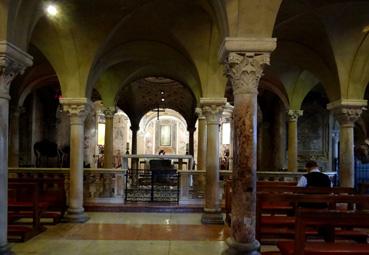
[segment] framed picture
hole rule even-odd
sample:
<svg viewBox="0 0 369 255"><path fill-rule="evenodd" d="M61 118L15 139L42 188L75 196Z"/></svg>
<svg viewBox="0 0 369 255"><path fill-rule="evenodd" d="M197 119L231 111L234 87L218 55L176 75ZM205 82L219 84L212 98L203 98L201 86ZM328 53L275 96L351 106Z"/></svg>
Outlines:
<svg viewBox="0 0 369 255"><path fill-rule="evenodd" d="M160 146L171 146L171 126L169 125L161 125L160 128Z"/></svg>

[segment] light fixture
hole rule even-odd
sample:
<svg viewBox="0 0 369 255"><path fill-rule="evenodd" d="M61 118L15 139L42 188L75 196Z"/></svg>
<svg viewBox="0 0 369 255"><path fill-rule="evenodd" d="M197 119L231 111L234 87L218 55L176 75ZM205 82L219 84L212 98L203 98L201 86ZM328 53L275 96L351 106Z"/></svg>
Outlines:
<svg viewBox="0 0 369 255"><path fill-rule="evenodd" d="M161 98L161 102L164 102L166 100L163 98Z"/></svg>
<svg viewBox="0 0 369 255"><path fill-rule="evenodd" d="M56 16L58 13L58 9L56 5L52 3L48 3L50 4L47 4L45 9L47 14L50 16Z"/></svg>
<svg viewBox="0 0 369 255"><path fill-rule="evenodd" d="M164 91L161 91L160 94L163 95L164 95Z"/></svg>

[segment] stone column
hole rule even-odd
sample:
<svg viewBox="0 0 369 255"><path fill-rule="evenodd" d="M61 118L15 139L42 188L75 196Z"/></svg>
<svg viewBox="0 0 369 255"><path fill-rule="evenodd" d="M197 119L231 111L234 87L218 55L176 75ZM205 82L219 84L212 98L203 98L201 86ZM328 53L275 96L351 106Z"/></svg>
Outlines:
<svg viewBox="0 0 369 255"><path fill-rule="evenodd" d="M132 139L131 154L133 155L137 154L137 134L139 129L139 125L137 124L132 124L130 128L132 132ZM138 177L139 159L137 158L132 158L131 161L131 169L133 170L132 175L132 185L135 186L137 185L138 181Z"/></svg>
<svg viewBox="0 0 369 255"><path fill-rule="evenodd" d="M11 141L9 144L9 164L7 164L11 167L18 167L19 165L19 124L20 114L24 112L24 108L22 107L17 107L17 109L15 109L11 115L10 132L9 136Z"/></svg>
<svg viewBox="0 0 369 255"><path fill-rule="evenodd" d="M188 127L188 129L187 129L189 133L189 155L195 156L194 155L194 133L196 130L196 128L194 127ZM188 167L190 167L189 165ZM192 170L191 168L190 170Z"/></svg>
<svg viewBox="0 0 369 255"><path fill-rule="evenodd" d="M259 40L251 39L226 38L221 51L226 67L226 74L232 85L234 97L234 108L233 112L234 126L234 167L232 175L232 208L231 231L231 237L226 240L228 248L223 254L259 254L258 251L260 244L255 237L256 211L256 179L257 151L257 112L258 106L257 102L258 86L260 78L262 75L264 65L269 63L270 53L275 47L275 39L264 39Z"/></svg>
<svg viewBox="0 0 369 255"><path fill-rule="evenodd" d="M81 223L85 222L90 218L85 214L83 206L83 163L84 141L84 121L87 115L89 108L86 98L61 98L60 102L63 106L64 111L68 112L70 119L70 174L69 197L69 207L65 216L65 219L69 222Z"/></svg>
<svg viewBox="0 0 369 255"><path fill-rule="evenodd" d="M367 104L367 100L340 100L331 103L327 105L327 109L332 110L336 119L340 125L340 151L339 174L339 182L341 187L354 187L355 183L354 160L354 123L359 119L362 112L364 108Z"/></svg>
<svg viewBox="0 0 369 255"><path fill-rule="evenodd" d="M274 115L273 142L274 140L273 149L273 155L274 153L273 162L274 171L275 170L279 171L285 168L285 155L286 145L285 141L286 137L286 127L285 110L284 106L280 103L278 103L275 110Z"/></svg>
<svg viewBox="0 0 369 255"><path fill-rule="evenodd" d="M196 113L198 117L198 138L197 159L197 165L196 170L206 170L206 156L207 136L207 132L206 119L202 112L201 108L196 108ZM197 175L194 181L198 196L201 197L204 195L205 179L205 175Z"/></svg>
<svg viewBox="0 0 369 255"><path fill-rule="evenodd" d="M223 117L225 122L230 123L230 138L229 151L229 155L228 162L229 166L228 170L232 171L233 169L233 131L234 127L233 120L233 111L234 107L229 103L227 102L224 110Z"/></svg>
<svg viewBox="0 0 369 255"><path fill-rule="evenodd" d="M288 171L295 172L298 170L298 144L297 125L298 117L302 116L303 112L302 110L290 110L287 112L288 116Z"/></svg>
<svg viewBox="0 0 369 255"><path fill-rule="evenodd" d="M206 179L205 202L204 212L201 220L203 224L222 224L224 223L220 205L219 188L219 173L220 169L219 162L219 129L220 121L226 100L225 98L201 98L200 103L202 107L202 111L206 118L207 126L206 170Z"/></svg>
<svg viewBox="0 0 369 255"><path fill-rule="evenodd" d="M103 112L105 116L105 131L104 152L104 168L113 168L113 127L114 117L115 111L116 113L115 107L103 107Z"/></svg>
<svg viewBox="0 0 369 255"><path fill-rule="evenodd" d="M8 212L8 147L9 103L10 97L9 92L11 83L18 74L24 72L25 68L32 65L32 57L6 41L0 41L0 255L13 254L10 250L7 240Z"/></svg>

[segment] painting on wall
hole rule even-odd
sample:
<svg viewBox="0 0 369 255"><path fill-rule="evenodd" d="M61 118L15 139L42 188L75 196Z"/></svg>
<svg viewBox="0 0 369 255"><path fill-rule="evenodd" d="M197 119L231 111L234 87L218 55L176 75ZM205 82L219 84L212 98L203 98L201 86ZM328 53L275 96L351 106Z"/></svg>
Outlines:
<svg viewBox="0 0 369 255"><path fill-rule="evenodd" d="M171 126L169 125L161 125L160 128L160 146L171 146Z"/></svg>

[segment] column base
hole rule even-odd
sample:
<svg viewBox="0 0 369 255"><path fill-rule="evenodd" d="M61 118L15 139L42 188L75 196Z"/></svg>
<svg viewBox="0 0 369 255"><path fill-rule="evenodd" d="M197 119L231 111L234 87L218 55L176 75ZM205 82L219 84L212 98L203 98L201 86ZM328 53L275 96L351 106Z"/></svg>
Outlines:
<svg viewBox="0 0 369 255"><path fill-rule="evenodd" d="M223 225L224 223L224 221L223 216L221 212L205 212L207 211L203 212L201 219L201 223L204 224L212 224Z"/></svg>
<svg viewBox="0 0 369 255"><path fill-rule="evenodd" d="M64 217L63 218L63 222L74 223L84 223L88 221L89 220L89 216L85 213L83 208L78 210L74 209L68 209Z"/></svg>
<svg viewBox="0 0 369 255"><path fill-rule="evenodd" d="M228 249L222 252L222 255L260 255L260 243L256 240L252 243L241 243L236 241L231 237L230 237L225 241L228 246Z"/></svg>
<svg viewBox="0 0 369 255"><path fill-rule="evenodd" d="M11 251L10 247L7 243L6 245L0 246L0 255L14 255L15 253Z"/></svg>

